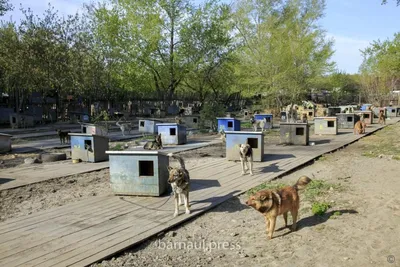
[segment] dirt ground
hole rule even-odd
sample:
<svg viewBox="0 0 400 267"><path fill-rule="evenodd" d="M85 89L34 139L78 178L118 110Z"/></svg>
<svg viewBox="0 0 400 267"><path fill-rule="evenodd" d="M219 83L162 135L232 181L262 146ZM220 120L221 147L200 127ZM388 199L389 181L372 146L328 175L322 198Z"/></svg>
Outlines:
<svg viewBox="0 0 400 267"><path fill-rule="evenodd" d="M400 130L400 125L391 126L340 151L320 158L315 163L273 182L273 184L292 184L302 175L306 175L315 180L321 180L328 185L328 189L316 199L308 199L305 191L301 195L300 215L297 232L291 232L287 229L280 229L283 225L282 217L278 218L276 231L272 240L266 239L264 218L256 211L246 206L247 194L235 197L203 215L179 227L146 242L113 258L94 265L92 267L165 266L239 266L243 265L280 266L398 266L400 258L400 199L398 195L400 165L398 159L400 145L397 140ZM23 187L0 192L0 221L29 214L91 197L112 194L108 182L109 178L108 169L100 171L57 179ZM198 164L211 161L224 155L221 144L181 153L187 160L186 164L189 169ZM330 207L324 216L313 215L311 207L315 201L329 203ZM278 137L273 132L267 142L274 142Z"/></svg>

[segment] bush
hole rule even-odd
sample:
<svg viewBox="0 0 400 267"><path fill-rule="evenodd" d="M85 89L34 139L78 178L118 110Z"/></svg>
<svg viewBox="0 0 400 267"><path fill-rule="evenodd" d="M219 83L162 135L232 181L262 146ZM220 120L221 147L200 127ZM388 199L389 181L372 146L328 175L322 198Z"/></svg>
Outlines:
<svg viewBox="0 0 400 267"><path fill-rule="evenodd" d="M210 123L211 121L211 128L213 131L217 131L217 122L216 118L225 116L225 110L222 104L219 104L215 102L205 102L200 113L200 124L201 122L200 128L205 128L205 122L209 121Z"/></svg>
<svg viewBox="0 0 400 267"><path fill-rule="evenodd" d="M312 204L312 213L315 215L322 216L328 209L330 207L329 204L328 204L324 202L320 203L321 202L316 202Z"/></svg>

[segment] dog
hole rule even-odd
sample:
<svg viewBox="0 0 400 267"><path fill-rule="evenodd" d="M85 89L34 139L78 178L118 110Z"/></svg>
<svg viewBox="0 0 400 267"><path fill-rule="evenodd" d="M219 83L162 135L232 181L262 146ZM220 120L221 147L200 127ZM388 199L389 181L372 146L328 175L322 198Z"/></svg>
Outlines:
<svg viewBox="0 0 400 267"><path fill-rule="evenodd" d="M266 117L261 120L256 120L253 116L252 118L251 116L250 121L254 129L254 131L257 131L258 127L262 128L261 129L261 131L264 131L265 130L265 126L267 123Z"/></svg>
<svg viewBox="0 0 400 267"><path fill-rule="evenodd" d="M379 113L378 120L378 124L385 125L386 123L385 119L386 120L384 112L384 110L380 110Z"/></svg>
<svg viewBox="0 0 400 267"><path fill-rule="evenodd" d="M259 191L253 195L246 201L246 205L247 205L262 213L265 218L266 224L267 235L268 239L272 239L275 227L277 216L282 215L284 219L285 223L285 227L287 227L287 220L288 212L290 211L292 217L293 223L291 227L292 232L296 230L296 225L298 214L300 201L299 198L298 191L303 189L312 181L308 176L303 176L298 179L297 183L293 186L286 186L279 190L263 190Z"/></svg>
<svg viewBox="0 0 400 267"><path fill-rule="evenodd" d="M162 141L161 137L161 133L157 135L154 141L149 141L144 145L144 149L149 150L156 150L163 149Z"/></svg>
<svg viewBox="0 0 400 267"><path fill-rule="evenodd" d="M308 118L307 113L303 113L302 116L302 122L304 123L308 123Z"/></svg>
<svg viewBox="0 0 400 267"><path fill-rule="evenodd" d="M252 149L250 145L246 143L247 144L240 144L240 158L242 169L242 175L245 175L246 171L249 170L251 175L253 175L253 153ZM247 169L245 171L245 164Z"/></svg>
<svg viewBox="0 0 400 267"><path fill-rule="evenodd" d="M286 112L288 121L291 122L295 122L297 121L298 113L298 109L299 109L298 105L294 104L293 106L289 105L286 108Z"/></svg>
<svg viewBox="0 0 400 267"><path fill-rule="evenodd" d="M179 124L183 124L182 123L181 119L177 116L175 118L175 123Z"/></svg>
<svg viewBox="0 0 400 267"><path fill-rule="evenodd" d="M116 122L116 124L120 129L124 137L125 135L125 131L129 131L128 132L129 135L132 129L132 126L130 122L128 123L120 123L120 120Z"/></svg>
<svg viewBox="0 0 400 267"><path fill-rule="evenodd" d="M361 134L365 134L366 123L364 121L360 120L361 121L357 121L354 127L354 134L358 135Z"/></svg>
<svg viewBox="0 0 400 267"><path fill-rule="evenodd" d="M171 185L174 197L175 205L175 210L173 216L174 217L178 216L179 212L179 206L182 205L182 196L183 198L186 211L185 212L186 214L190 214L189 196L190 186L190 176L188 171L185 167L184 161L182 157L169 153L168 156L175 159L179 161L181 167L172 167L168 166L169 175L168 182Z"/></svg>
<svg viewBox="0 0 400 267"><path fill-rule="evenodd" d="M59 137L60 141L61 144L70 143L70 137L69 135L70 131L65 131L64 133L61 129L57 129L56 131Z"/></svg>
<svg viewBox="0 0 400 267"><path fill-rule="evenodd" d="M219 132L221 136L222 137L220 137L224 144L225 142L226 144L226 134L224 130L225 129L221 129Z"/></svg>

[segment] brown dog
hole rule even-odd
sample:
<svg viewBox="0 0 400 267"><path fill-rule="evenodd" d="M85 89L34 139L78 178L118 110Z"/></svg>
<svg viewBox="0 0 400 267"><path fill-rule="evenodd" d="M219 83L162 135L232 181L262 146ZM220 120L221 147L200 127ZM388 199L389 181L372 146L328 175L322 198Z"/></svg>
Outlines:
<svg viewBox="0 0 400 267"><path fill-rule="evenodd" d="M385 117L384 110L380 110L379 113L379 117L378 124L384 125L386 124L385 121L386 118Z"/></svg>
<svg viewBox="0 0 400 267"><path fill-rule="evenodd" d="M358 134L357 135L361 134L365 134L366 124L364 121L357 121L357 122L354 127L354 134Z"/></svg>
<svg viewBox="0 0 400 267"><path fill-rule="evenodd" d="M289 210L292 216L293 222L291 229L292 231L296 231L296 224L300 201L299 200L298 190L304 189L306 185L310 183L311 179L306 176L303 176L298 179L297 183L293 186L286 186L279 190L263 190L259 191L250 197L246 204L252 207L256 210L263 214L265 218L268 237L268 239L272 239L273 234L275 229L276 219L278 215L283 215L285 223L285 227L287 227L287 217Z"/></svg>

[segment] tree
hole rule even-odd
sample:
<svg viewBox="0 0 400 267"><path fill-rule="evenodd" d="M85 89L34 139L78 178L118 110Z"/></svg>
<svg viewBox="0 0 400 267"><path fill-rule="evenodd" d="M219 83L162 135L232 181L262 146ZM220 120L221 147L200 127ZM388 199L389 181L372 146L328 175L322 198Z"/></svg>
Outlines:
<svg viewBox="0 0 400 267"><path fill-rule="evenodd" d="M382 5L387 4L387 0L382 0ZM400 0L396 0L397 4L398 7L400 4Z"/></svg>
<svg viewBox="0 0 400 267"><path fill-rule="evenodd" d="M13 8L13 6L7 1L9 0L0 0L0 16L2 16L7 12L12 10Z"/></svg>
<svg viewBox="0 0 400 267"><path fill-rule="evenodd" d="M294 104L304 99L314 79L325 73L331 71L333 64L328 62L332 54L332 41L326 40L324 31L318 26L317 22L323 15L325 4L323 0L314 1L308 0L291 0L251 1L244 0L239 2L236 14L236 28L243 47L238 51L241 63L236 70L245 87L253 87L252 94L261 94L267 97L272 97L276 99L279 107L288 104Z"/></svg>

